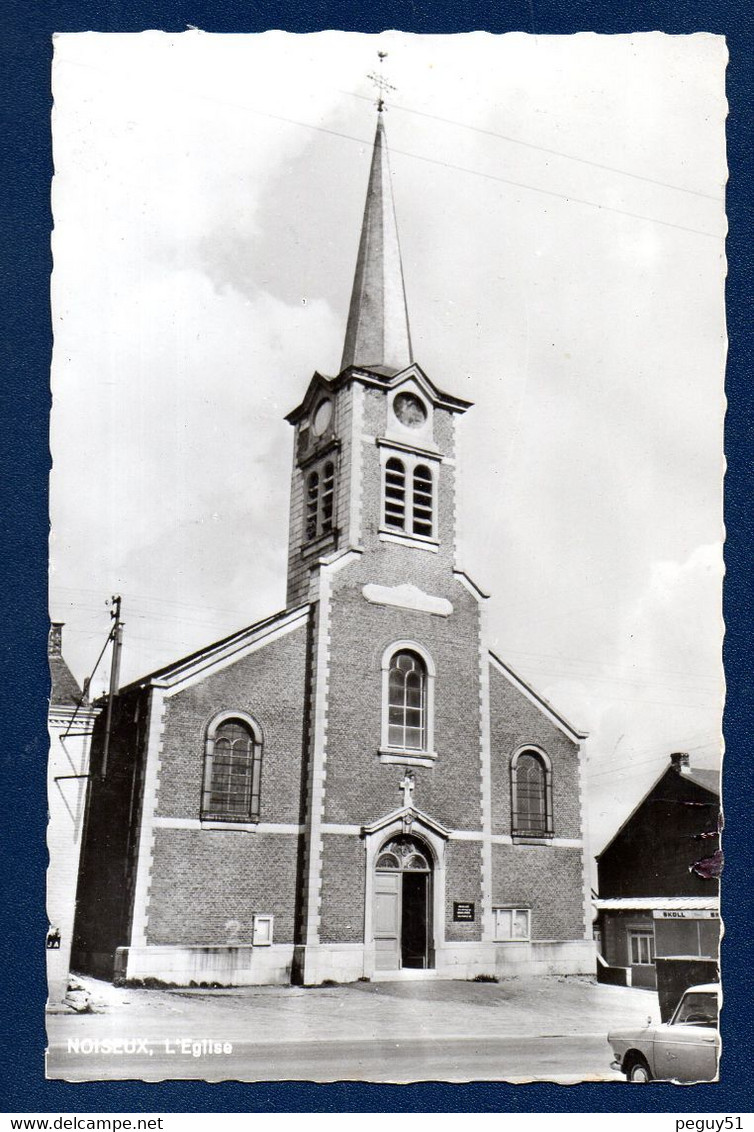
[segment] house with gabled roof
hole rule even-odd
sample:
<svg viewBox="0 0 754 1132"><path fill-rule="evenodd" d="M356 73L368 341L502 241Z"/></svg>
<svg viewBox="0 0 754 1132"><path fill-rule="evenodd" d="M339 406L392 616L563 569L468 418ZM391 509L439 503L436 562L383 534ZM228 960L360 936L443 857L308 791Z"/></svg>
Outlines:
<svg viewBox="0 0 754 1132"><path fill-rule="evenodd" d="M625 980L635 986L658 987L658 968L678 969L681 988L692 983L708 981L717 976L720 935L719 878L722 866L721 847L720 772L691 766L688 753L672 753L670 762L597 858L599 892L594 904L598 915L601 963L597 972L605 977L604 966L625 972Z"/></svg>

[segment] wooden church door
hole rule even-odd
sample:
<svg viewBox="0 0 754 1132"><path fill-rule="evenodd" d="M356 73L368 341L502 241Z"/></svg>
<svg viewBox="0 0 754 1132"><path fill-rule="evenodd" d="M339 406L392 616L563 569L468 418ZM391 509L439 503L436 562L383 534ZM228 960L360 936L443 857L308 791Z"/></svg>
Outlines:
<svg viewBox="0 0 754 1132"><path fill-rule="evenodd" d="M431 910L431 870L429 854L419 842L407 835L392 838L383 848L377 858L374 891L375 895L374 920L375 970L397 970L401 968L426 968L433 965Z"/></svg>

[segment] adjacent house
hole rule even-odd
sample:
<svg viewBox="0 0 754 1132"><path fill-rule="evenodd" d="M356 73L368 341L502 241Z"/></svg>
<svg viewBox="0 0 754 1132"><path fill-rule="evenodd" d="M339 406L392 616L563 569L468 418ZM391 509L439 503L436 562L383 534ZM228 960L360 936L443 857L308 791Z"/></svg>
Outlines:
<svg viewBox="0 0 754 1132"><path fill-rule="evenodd" d="M719 772L692 767L687 753L673 753L669 765L598 857L597 908L602 960L614 971L611 976L600 963L597 974L637 986L658 987L657 970L665 968L668 979L683 986L716 978L720 937L719 878L721 869L720 836L721 822Z"/></svg>

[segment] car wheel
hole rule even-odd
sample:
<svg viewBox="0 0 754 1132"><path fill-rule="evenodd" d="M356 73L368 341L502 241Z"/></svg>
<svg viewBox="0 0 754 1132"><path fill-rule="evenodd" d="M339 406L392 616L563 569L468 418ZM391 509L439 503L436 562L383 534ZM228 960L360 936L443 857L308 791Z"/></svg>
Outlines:
<svg viewBox="0 0 754 1132"><path fill-rule="evenodd" d="M637 1058L626 1071L626 1076L628 1081L634 1083L646 1083L651 1081L652 1077L647 1062L642 1058Z"/></svg>

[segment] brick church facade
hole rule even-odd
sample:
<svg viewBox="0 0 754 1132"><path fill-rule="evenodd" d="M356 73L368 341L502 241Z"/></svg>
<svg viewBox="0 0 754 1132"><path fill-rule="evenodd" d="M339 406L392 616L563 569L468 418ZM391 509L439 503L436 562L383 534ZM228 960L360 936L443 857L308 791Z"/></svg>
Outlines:
<svg viewBox="0 0 754 1132"><path fill-rule="evenodd" d="M583 735L489 651L485 633L485 595L457 565L455 426L471 404L438 388L413 360L383 126L379 117L341 371L335 378L314 374L302 402L287 415L294 431L287 602L284 611L122 688L115 701L107 767L101 766L102 737L94 739L86 837L79 883L74 962L83 970L133 979L233 983L349 981L360 978L469 977L479 974L594 971L586 869Z"/></svg>

